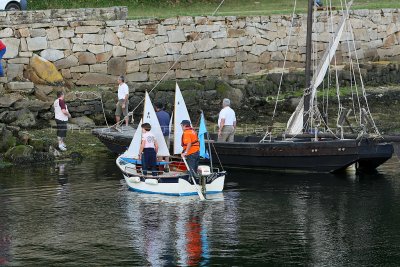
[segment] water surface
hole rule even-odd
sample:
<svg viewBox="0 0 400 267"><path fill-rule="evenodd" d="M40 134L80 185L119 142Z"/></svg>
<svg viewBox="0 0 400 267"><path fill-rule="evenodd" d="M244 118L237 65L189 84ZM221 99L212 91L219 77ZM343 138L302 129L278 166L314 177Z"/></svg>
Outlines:
<svg viewBox="0 0 400 267"><path fill-rule="evenodd" d="M356 175L353 170L343 175L321 174L301 174L268 172L254 173L230 169L224 193L212 196L210 200L201 203L196 197L171 197L142 194L128 191L111 155L94 161L86 161L77 165L67 163L56 166L17 167L0 169L0 265L21 266L208 266L260 266L268 264L275 265L357 266L380 265L396 266L400 261L400 164L397 158L383 165L375 175Z"/></svg>

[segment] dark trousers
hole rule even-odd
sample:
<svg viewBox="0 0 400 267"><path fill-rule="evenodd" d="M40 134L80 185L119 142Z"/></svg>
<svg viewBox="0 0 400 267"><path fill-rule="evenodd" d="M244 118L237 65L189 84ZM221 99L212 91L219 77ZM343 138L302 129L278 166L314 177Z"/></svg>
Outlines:
<svg viewBox="0 0 400 267"><path fill-rule="evenodd" d="M55 119L57 126L57 137L65 138L67 134L67 121L63 121L56 119Z"/></svg>
<svg viewBox="0 0 400 267"><path fill-rule="evenodd" d="M145 175L147 175L147 171L152 171L152 175L155 176L157 176L157 168L156 163L157 165L157 159L156 152L154 148L144 148L142 158L142 173Z"/></svg>
<svg viewBox="0 0 400 267"><path fill-rule="evenodd" d="M3 77L4 75L3 69L1 61L3 57L6 52L6 48L5 48L1 50L0 51L0 77Z"/></svg>
<svg viewBox="0 0 400 267"><path fill-rule="evenodd" d="M196 152L186 156L186 160L189 167L191 169L189 170L192 175L195 176L197 175L197 171L199 162L199 152Z"/></svg>

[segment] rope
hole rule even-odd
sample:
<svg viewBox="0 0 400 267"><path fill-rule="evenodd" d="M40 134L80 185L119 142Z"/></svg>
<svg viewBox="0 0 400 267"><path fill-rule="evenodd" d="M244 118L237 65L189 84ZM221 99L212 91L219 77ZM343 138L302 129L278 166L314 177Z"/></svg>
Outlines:
<svg viewBox="0 0 400 267"><path fill-rule="evenodd" d="M170 71L172 70L179 61L183 55L181 53L179 56L173 63L167 71L161 78L152 88L148 93L150 93L162 82L169 72ZM123 118L120 122L113 125L113 126L117 126L118 124L122 124L125 119L130 116L133 116L133 112L144 102L144 99L142 99L139 103L132 111L128 113L128 115ZM211 16L214 16L218 11L220 7L221 7L225 0L222 0L218 6L214 11ZM199 36L200 36L200 32L197 32L195 37L193 40L193 41L197 41ZM209 20L208 16L207 18L207 22Z"/></svg>
<svg viewBox="0 0 400 267"><path fill-rule="evenodd" d="M284 72L286 64L290 41L292 35L292 31L294 22L295 10L296 10L297 0L294 0L294 5L293 9L291 22L291 26L289 30L288 42L286 46L286 48L283 65L282 68L278 90L275 103L272 117L271 122L271 132L273 127L273 126L277 108L279 97L281 91L281 87L282 85ZM264 142L266 137L269 135L268 127L267 126L267 130L264 136L260 141L260 142ZM270 135L270 142L272 139L272 135Z"/></svg>

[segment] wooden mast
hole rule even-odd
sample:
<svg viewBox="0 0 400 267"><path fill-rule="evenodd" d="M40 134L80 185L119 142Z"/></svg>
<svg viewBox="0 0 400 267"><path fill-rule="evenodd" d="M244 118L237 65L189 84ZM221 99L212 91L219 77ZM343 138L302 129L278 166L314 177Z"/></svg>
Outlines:
<svg viewBox="0 0 400 267"><path fill-rule="evenodd" d="M314 0L308 0L307 26L306 43L306 58L305 75L305 79L304 102L303 125L303 132L309 132L309 125L307 125L309 119L310 99L311 72L311 68L312 60L311 62L312 48L312 26L313 22L312 18L313 14Z"/></svg>

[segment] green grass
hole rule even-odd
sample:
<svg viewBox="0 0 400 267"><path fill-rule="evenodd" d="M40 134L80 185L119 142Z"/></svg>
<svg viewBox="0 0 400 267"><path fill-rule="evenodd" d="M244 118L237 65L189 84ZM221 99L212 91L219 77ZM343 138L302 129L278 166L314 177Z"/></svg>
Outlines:
<svg viewBox="0 0 400 267"><path fill-rule="evenodd" d="M186 15L191 16L211 15L219 4L219 0L187 0L177 1L135 0L85 0L63 1L59 0L39 1L29 0L28 5L30 9L72 8L104 7L117 6L128 6L129 12L129 18L146 18L150 17L163 18ZM292 13L294 1L276 0L259 0L255 1L239 0L226 0L215 15L226 16L246 16L261 15L288 14ZM371 9L394 8L400 8L400 0L383 0L379 1L373 0L355 0L352 9ZM297 0L297 6L296 13L305 13L306 10L307 0ZM340 0L332 0L333 5L340 9Z"/></svg>

